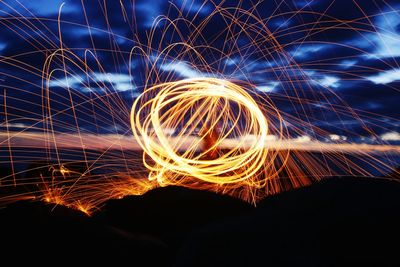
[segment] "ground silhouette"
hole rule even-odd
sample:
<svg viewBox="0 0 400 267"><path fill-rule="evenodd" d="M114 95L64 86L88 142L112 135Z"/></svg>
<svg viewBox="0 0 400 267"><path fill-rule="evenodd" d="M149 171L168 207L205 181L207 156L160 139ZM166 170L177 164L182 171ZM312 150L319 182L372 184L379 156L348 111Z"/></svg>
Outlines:
<svg viewBox="0 0 400 267"><path fill-rule="evenodd" d="M398 247L397 243L400 237L400 183L388 180L373 178L334 177L313 185L266 198L255 207L236 199L209 192L176 187L159 188L140 196L133 196L118 200L110 200L101 211L89 217L79 212L64 207L35 202L22 201L0 210L0 228L2 260L14 263L39 263L43 265L55 265L54 260L64 263L78 264L84 262L99 264L107 262L114 264L124 263L134 266L341 266L349 264L353 266L399 266Z"/></svg>

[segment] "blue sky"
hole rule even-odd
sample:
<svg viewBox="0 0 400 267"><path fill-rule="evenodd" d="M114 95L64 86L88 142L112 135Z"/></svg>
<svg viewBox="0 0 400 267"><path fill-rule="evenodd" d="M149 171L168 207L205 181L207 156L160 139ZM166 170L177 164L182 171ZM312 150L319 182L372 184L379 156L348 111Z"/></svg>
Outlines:
<svg viewBox="0 0 400 267"><path fill-rule="evenodd" d="M398 116L400 112L400 7L395 1L357 1L358 6L345 0L329 0L285 1L281 3L246 1L240 6L244 10L249 10L263 21L281 48L271 41L260 42L261 46L248 40L262 40L263 36L257 36L257 31L248 28L252 36L248 37L243 33L228 41L217 33L226 31L222 17L216 15L202 30L202 37L195 39L193 45L201 46L204 42L216 49L201 52L210 69L204 68L204 63L187 53L180 57L178 47L168 55L159 51L179 39L177 33L168 28L166 37L160 37L167 24L161 15L173 19L183 17L195 25L200 25L213 11L222 9L233 13L238 1L225 1L223 5L217 6L210 1L191 0L157 1L137 0L133 6L131 1L109 1L106 6L100 1L72 1L45 0L33 1L4 0L0 4L0 86L7 91L10 113L16 123L30 124L32 120L25 118L42 116L34 103L41 103L40 95L42 86L41 73L47 55L60 47L57 17L62 3L61 30L63 45L92 66L102 65L88 74L68 62L69 73L65 73L54 63L54 72L48 85L56 97L62 98L68 92L64 89L70 86L76 93L78 103L94 93L100 101L109 92L118 95L127 110L135 97L139 94L145 85L146 69L142 57L129 57L129 53L133 47L145 41L152 26L157 25L154 33L152 57L148 58L161 74L171 79L177 79L209 76L247 82L253 85L256 92L266 94L284 113L291 114L337 136L346 136L360 142L360 136L373 139L366 126L385 141L396 141L400 131ZM343 103L356 110L361 119L356 119L345 112L329 112L328 105L343 105ZM281 100L283 96L290 97L299 94L310 103L302 113L293 102ZM81 127L93 132L93 122L89 114L83 114ZM182 36L186 38L193 34L193 28L178 22L178 27ZM233 52L229 54L219 53L217 49ZM241 20L245 21L244 15L234 14ZM105 125L99 129L103 132L110 128ZM305 133L313 136L313 131L305 129ZM98 110L99 116L105 115L106 111ZM250 18L247 23L257 25ZM108 124L108 120L96 123ZM71 120L67 117L60 120Z"/></svg>

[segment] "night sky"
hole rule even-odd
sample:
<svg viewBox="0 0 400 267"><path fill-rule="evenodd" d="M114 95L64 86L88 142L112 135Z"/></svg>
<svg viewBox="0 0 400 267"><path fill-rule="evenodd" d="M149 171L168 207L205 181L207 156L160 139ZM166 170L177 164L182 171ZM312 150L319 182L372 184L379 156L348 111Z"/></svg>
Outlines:
<svg viewBox="0 0 400 267"><path fill-rule="evenodd" d="M130 134L128 122L123 122L134 99L146 86L146 61L135 54L128 56L131 49L139 44L147 48L150 30L155 29L148 60L153 62L158 72L172 80L205 76L246 82L253 85L253 92L267 95L284 114L294 114L299 119L330 133L322 136L312 130L302 129L302 134L326 141L339 139L361 143L398 143L400 139L399 106L400 70L400 5L396 0L382 1L315 0L293 1L225 1L221 4L211 1L190 0L85 1L67 1L51 0L17 1L5 0L0 3L0 83L2 105L6 94L8 119L7 128L16 131L30 127L29 131L42 128L42 76L46 58L60 47L67 48L82 60L86 60L91 69L91 73L80 70L70 62L65 63L68 75L62 69L62 62L55 60L50 69L55 71L48 81L53 110L61 110L71 104L66 102L68 87L72 90L75 103L86 105L87 99L91 99L97 119L86 112L78 110L78 124L82 131L96 134L117 133ZM226 24L220 15L213 16L202 30L202 37L193 38L193 45L207 44L209 48L200 50L206 62L200 64L198 59L180 55L179 48L167 55L160 52L169 44L180 41L177 33L170 29L165 30L166 22L157 16L164 15L171 19L184 18L198 26L215 11L233 13L240 21L246 21L249 28L243 30L250 33L253 41L261 38L251 25L257 25L255 18L260 18L275 38L275 42L252 43L243 31L234 38L227 39L221 32L226 33ZM75 131L71 115L58 114L55 131L62 132ZM105 100L97 101L109 93L117 97L121 107L110 101L114 107L111 118L109 108L101 109ZM301 99L311 100L305 106L306 111L299 111L295 103L286 99L301 92ZM178 28L184 39L194 34L188 25ZM237 6L252 13L256 17L247 17L235 12ZM347 105L356 111L358 118L341 108ZM5 117L2 112L2 131L6 130ZM59 10L63 2L60 17L60 32L58 22ZM121 112L120 120L112 121ZM160 37L164 30L166 37Z"/></svg>
<svg viewBox="0 0 400 267"><path fill-rule="evenodd" d="M107 262L146 266L400 266L399 254L400 217L400 0L21 0L0 0L0 227L1 261L32 266L70 261L72 266L85 261L93 265Z"/></svg>

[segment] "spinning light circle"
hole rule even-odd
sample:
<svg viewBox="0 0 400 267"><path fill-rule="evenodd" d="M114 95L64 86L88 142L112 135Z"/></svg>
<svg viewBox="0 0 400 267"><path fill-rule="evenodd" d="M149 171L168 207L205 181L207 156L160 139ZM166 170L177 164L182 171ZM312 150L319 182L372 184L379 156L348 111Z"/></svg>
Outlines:
<svg viewBox="0 0 400 267"><path fill-rule="evenodd" d="M159 184L185 184L186 180L198 179L204 182L220 184L238 183L242 182L254 186L261 186L260 182L255 174L265 165L269 154L265 146L265 142L268 135L268 120L253 98L240 86L226 80L211 78L197 78L159 84L148 89L134 102L131 112L131 123L134 135L145 153L143 159L146 166L151 172L149 178L158 180ZM228 149L221 149L223 143L231 139L240 140Z"/></svg>

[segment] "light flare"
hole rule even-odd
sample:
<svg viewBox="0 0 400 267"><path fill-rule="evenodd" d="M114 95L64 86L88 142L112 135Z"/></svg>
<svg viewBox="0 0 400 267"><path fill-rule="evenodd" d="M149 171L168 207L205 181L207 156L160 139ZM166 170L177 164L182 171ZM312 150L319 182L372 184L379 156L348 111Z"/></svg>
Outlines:
<svg viewBox="0 0 400 267"><path fill-rule="evenodd" d="M144 158L144 163L151 171L149 179L155 179L161 184L176 184L185 185L187 181L195 178L207 183L226 184L243 182L252 186L260 187L263 182L258 180L257 172L274 157L265 146L265 142L268 135L268 122L258 105L244 89L228 81L212 78L200 78L196 79L188 79L156 85L148 89L134 101L131 113L131 123L134 136L144 151L151 159ZM213 159L207 155L213 151L218 151L221 144L226 138L240 139L244 135L250 135L254 137L246 144L247 149L243 149L243 143L239 141L227 151L222 151ZM212 131L219 131L209 147L204 147L204 140ZM175 133L171 135L165 134L165 129L175 129ZM200 138L190 138L196 135Z"/></svg>

